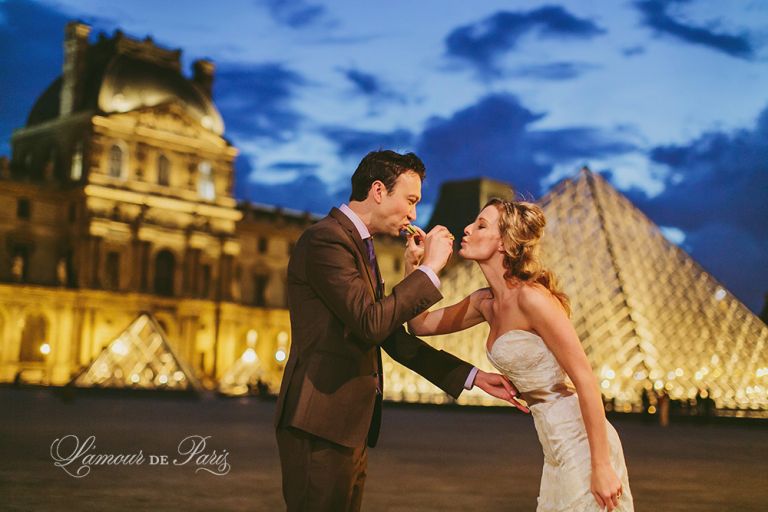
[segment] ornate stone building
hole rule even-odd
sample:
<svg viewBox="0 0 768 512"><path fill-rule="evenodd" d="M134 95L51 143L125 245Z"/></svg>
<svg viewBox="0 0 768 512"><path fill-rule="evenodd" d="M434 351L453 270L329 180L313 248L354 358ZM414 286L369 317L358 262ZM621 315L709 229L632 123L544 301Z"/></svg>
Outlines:
<svg viewBox="0 0 768 512"><path fill-rule="evenodd" d="M279 382L281 365L275 352L288 349L289 329L285 290L285 269L293 242L314 219L307 214L248 204L238 205L233 197L233 161L238 152L224 136L224 123L212 100L215 64L205 60L194 61L192 79L183 76L180 63L181 51L160 48L150 39L136 40L119 33L91 42L89 26L73 22L65 30L63 73L42 94L32 108L26 125L13 133L11 161L0 160L0 310L0 380L63 384L88 364L144 310L155 316L175 351L205 382L214 383L251 346L257 354L267 381L272 386ZM378 243L384 277L391 283L399 268L400 244L384 239Z"/></svg>

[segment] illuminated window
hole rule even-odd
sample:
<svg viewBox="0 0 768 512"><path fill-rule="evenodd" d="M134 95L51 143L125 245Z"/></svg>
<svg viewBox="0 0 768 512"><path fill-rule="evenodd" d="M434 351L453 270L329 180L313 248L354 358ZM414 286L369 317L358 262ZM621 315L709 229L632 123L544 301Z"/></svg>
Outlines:
<svg viewBox="0 0 768 512"><path fill-rule="evenodd" d="M161 185L168 186L170 179L170 163L168 159L163 155L159 155L157 164L158 168L158 184Z"/></svg>
<svg viewBox="0 0 768 512"><path fill-rule="evenodd" d="M75 147L72 158L72 162L70 170L70 179L74 181L80 180L82 176L83 166L83 152L82 143L78 142Z"/></svg>
<svg viewBox="0 0 768 512"><path fill-rule="evenodd" d="M40 315L34 315L27 317L24 321L24 327L22 332L19 356L19 360L23 362L39 362L44 360L44 351L41 351L41 347L47 342L46 338L47 334L47 324L45 318Z"/></svg>
<svg viewBox="0 0 768 512"><path fill-rule="evenodd" d="M199 164L198 169L198 193L201 198L207 200L215 200L215 191L211 165L209 162L205 161Z"/></svg>
<svg viewBox="0 0 768 512"><path fill-rule="evenodd" d="M116 178L120 178L123 177L124 158L124 152L122 148L117 145L113 145L110 151L109 164L109 175Z"/></svg>

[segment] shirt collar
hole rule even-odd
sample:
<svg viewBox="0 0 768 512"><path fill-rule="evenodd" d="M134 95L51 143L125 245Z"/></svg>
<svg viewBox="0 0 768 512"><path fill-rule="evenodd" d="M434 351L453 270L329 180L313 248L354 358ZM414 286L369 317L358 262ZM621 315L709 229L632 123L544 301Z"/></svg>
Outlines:
<svg viewBox="0 0 768 512"><path fill-rule="evenodd" d="M355 226L362 240L372 237L368 229L364 223L356 213L350 208L346 204L342 204L339 208L340 211L346 215Z"/></svg>

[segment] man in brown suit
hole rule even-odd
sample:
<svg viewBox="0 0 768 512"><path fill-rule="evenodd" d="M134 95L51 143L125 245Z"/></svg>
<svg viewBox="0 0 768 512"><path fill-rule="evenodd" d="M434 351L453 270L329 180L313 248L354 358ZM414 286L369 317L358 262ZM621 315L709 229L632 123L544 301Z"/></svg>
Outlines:
<svg viewBox="0 0 768 512"><path fill-rule="evenodd" d="M454 356L434 348L406 332L402 324L442 299L436 274L445 266L452 251L452 237L445 227L437 226L427 234L418 229L424 248L422 265L394 287L390 296L385 296L371 238L377 234L397 235L416 218L415 207L420 199L425 167L415 154L401 155L390 150L368 153L353 175L350 204L331 209L330 214L306 230L296 244L288 266L288 290L292 337L292 344L277 403L275 423L283 477L283 494L289 511L354 511L360 509L367 465L367 447L375 446L380 428L383 379L380 349L456 398L463 389L470 389L475 385L494 396L514 403L515 391L503 376L482 372Z"/></svg>

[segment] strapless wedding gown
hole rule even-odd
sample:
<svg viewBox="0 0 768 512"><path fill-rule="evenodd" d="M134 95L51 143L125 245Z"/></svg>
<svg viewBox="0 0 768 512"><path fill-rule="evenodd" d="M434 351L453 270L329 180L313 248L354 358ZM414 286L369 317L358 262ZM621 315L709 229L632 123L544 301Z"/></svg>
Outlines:
<svg viewBox="0 0 768 512"><path fill-rule="evenodd" d="M496 339L488 353L488 359L501 373L509 377L529 405L544 454L544 464L538 500L537 512L581 512L601 510L590 491L591 475L591 459L588 440L577 396L565 373L540 336L527 331L513 330L505 333ZM622 484L622 494L617 511L625 512L634 510L627 472L620 440L613 426L606 421L607 435L610 447L610 462Z"/></svg>

